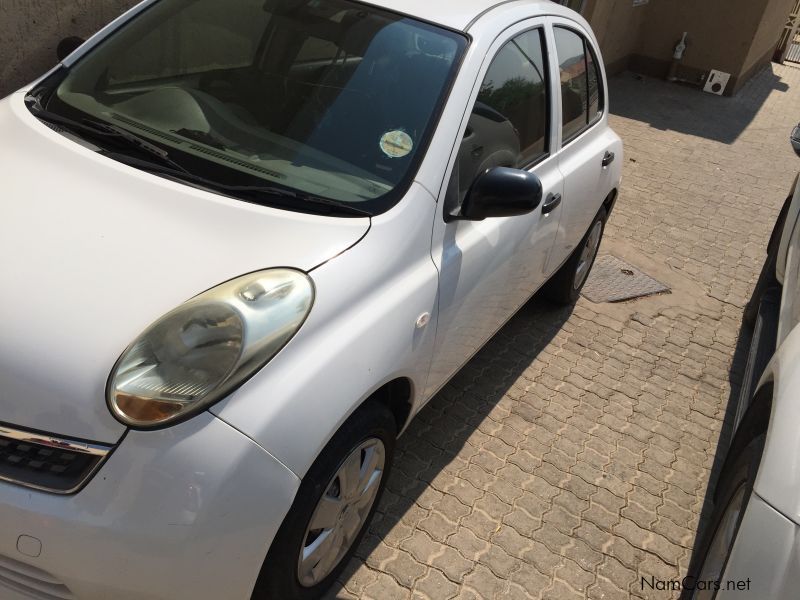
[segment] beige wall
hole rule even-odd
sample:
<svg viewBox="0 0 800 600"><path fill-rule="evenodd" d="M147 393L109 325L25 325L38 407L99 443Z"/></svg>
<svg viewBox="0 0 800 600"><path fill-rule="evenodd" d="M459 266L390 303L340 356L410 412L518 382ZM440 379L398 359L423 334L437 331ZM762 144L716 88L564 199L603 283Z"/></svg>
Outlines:
<svg viewBox="0 0 800 600"><path fill-rule="evenodd" d="M712 69L728 72L733 76L728 92L734 92L759 68L769 61L794 0L652 0L642 7L633 7L633 0L588 0L584 12L591 23L600 42L606 63L614 71L627 67L658 77L665 77L669 69L675 45L685 30L689 33L687 50L678 75L688 80L699 81Z"/></svg>
<svg viewBox="0 0 800 600"><path fill-rule="evenodd" d="M769 0L760 25L755 34L752 46L744 61L742 72L746 73L757 67L762 63L771 59L788 16L794 7L796 0Z"/></svg>
<svg viewBox="0 0 800 600"><path fill-rule="evenodd" d="M747 54L764 10L765 0L654 0L649 6L649 14L642 32L641 43L637 54L660 61L670 62L675 44L685 30L689 32L689 42L683 63L683 67L706 71L712 68L735 74L741 73L741 67Z"/></svg>
<svg viewBox="0 0 800 600"><path fill-rule="evenodd" d="M614 71L625 69L633 57L634 66L658 76L666 75L674 45L684 31L689 31L690 43L684 63L684 71L691 74L704 73L713 68L733 73L736 78L734 86L738 87L753 70L769 58L794 0L650 0L649 4L634 8L632 0L587 0L584 13L592 24L601 46L606 64ZM55 62L55 48L59 40L68 35L88 36L139 0L0 0L0 98L48 70Z"/></svg>
<svg viewBox="0 0 800 600"><path fill-rule="evenodd" d="M0 0L0 98L47 71L57 62L55 48L61 39L71 35L88 36L139 0Z"/></svg>
<svg viewBox="0 0 800 600"><path fill-rule="evenodd" d="M627 66L627 58L636 53L639 45L641 32L647 13L648 5L634 7L632 0L587 0L583 13L590 22L597 37L602 50L604 60L610 71L624 70Z"/></svg>

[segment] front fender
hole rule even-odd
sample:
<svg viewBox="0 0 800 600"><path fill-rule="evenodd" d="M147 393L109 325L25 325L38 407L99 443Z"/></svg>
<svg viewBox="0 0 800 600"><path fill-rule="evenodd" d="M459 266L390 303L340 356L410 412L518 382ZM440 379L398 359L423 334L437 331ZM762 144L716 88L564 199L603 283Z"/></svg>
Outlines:
<svg viewBox="0 0 800 600"><path fill-rule="evenodd" d="M800 525L800 436L797 425L800 421L800 333L800 327L795 327L789 334L773 356L759 382L758 391L771 384L773 388L773 400L765 447L754 488L755 492L784 515Z"/></svg>
<svg viewBox="0 0 800 600"><path fill-rule="evenodd" d="M214 414L249 436L299 476L303 476L331 437L348 417L370 394L384 383L400 377L410 379L412 390L424 390L434 343L438 274L430 255L431 229L436 207L433 197L419 185L414 185L405 199L392 210L374 219L371 230L359 244L310 273L316 287L316 300L308 319L296 336L262 371L229 397L211 409ZM426 326L417 327L418 319L427 313L429 320Z"/></svg>

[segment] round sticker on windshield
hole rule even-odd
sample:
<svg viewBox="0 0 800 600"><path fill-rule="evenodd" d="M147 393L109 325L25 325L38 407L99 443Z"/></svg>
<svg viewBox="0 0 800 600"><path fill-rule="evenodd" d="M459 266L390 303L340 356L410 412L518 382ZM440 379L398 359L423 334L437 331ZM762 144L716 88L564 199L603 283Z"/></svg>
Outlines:
<svg viewBox="0 0 800 600"><path fill-rule="evenodd" d="M388 132L383 135L380 141L380 145L381 149L386 156L390 158L403 158L410 154L413 149L413 140L407 133L401 130L394 130Z"/></svg>

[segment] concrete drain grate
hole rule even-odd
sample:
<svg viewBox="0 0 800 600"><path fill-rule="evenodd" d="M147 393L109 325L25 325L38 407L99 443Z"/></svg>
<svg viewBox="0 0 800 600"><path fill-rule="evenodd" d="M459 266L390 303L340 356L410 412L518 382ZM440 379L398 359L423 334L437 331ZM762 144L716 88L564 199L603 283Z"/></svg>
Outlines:
<svg viewBox="0 0 800 600"><path fill-rule="evenodd" d="M594 303L617 302L670 292L670 288L647 275L631 265L612 255L604 255L597 258L591 273L582 291L582 295Z"/></svg>

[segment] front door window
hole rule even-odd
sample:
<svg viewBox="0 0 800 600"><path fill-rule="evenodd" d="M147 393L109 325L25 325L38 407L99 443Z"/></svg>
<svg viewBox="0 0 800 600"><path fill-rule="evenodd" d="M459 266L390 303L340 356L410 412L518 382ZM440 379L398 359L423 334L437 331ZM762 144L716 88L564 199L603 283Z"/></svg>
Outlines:
<svg viewBox="0 0 800 600"><path fill-rule="evenodd" d="M548 92L543 33L541 29L534 29L521 34L504 45L493 60L483 81L462 142L451 186L458 185L458 206L462 202L470 186L478 175L493 167L528 168L549 154L549 112L550 100Z"/></svg>

